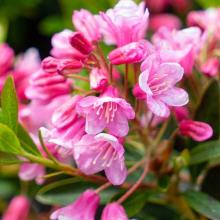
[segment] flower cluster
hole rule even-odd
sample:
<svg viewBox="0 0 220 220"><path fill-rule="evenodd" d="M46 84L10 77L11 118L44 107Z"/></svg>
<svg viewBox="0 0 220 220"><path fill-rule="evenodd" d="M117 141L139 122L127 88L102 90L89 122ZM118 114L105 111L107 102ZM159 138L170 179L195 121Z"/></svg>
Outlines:
<svg viewBox="0 0 220 220"><path fill-rule="evenodd" d="M37 141L37 133L39 128L49 153L59 162L76 167L81 176L90 176L105 171L101 175L113 185L123 185L129 173L126 163L126 146L133 137L145 147L146 157L143 163L147 173L151 156L156 154L155 149L151 155L151 148L157 147L162 137L160 133L171 117L175 118L177 129L172 133L171 138L176 135L189 137L198 142L204 141L212 137L213 132L211 126L204 122L194 120L189 104L189 97L185 83L195 80L194 69L201 71L201 77L216 77L219 73L220 62L217 55L220 29L218 21L220 14L219 10L211 10L199 12L191 12L188 17L189 27L179 30L180 25L157 27L151 38L147 36L148 23L153 24L148 10L143 2L138 5L133 0L120 0L113 8L95 15L84 9L73 12L72 20L75 30L65 30L52 36L52 49L49 56L43 59L41 63L35 50L31 49L18 58L13 68L14 52L7 44L0 45L0 75L2 83L10 71L14 78L19 100L19 118L36 142L43 157L49 157L43 150L42 142ZM57 210L51 215L51 219L93 220L100 201L99 190L88 189L72 204ZM44 183L45 167L22 158L23 162L20 168L19 177L24 180L36 180L38 184ZM124 197L116 202L108 204L102 212L101 220L124 220L128 219L124 209L121 205ZM109 49L108 45L113 45L115 49ZM158 18L157 22L165 17Z"/></svg>

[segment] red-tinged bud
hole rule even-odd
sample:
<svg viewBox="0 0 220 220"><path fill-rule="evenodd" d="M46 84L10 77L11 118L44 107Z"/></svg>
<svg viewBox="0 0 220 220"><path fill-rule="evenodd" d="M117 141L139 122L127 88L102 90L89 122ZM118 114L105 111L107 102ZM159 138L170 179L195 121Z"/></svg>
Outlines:
<svg viewBox="0 0 220 220"><path fill-rule="evenodd" d="M50 57L46 57L41 63L41 66L43 70L49 73L52 73L57 71L58 63L59 65L59 60L53 57L49 56Z"/></svg>
<svg viewBox="0 0 220 220"><path fill-rule="evenodd" d="M87 55L91 53L93 49L92 44L86 39L82 33L78 32L74 32L70 38L69 40L71 45L76 49L82 53L82 54Z"/></svg>
<svg viewBox="0 0 220 220"><path fill-rule="evenodd" d="M64 75L68 75L76 73L78 73L82 70L83 66L82 62L77 60L71 59L61 59L57 69L60 74Z"/></svg>
<svg viewBox="0 0 220 220"><path fill-rule="evenodd" d="M142 61L147 55L151 54L153 50L153 47L148 41L142 40L138 42L134 42L118 48L114 50L111 52L110 53L108 57L111 63L115 65L126 64L133 63L137 63Z"/></svg>
<svg viewBox="0 0 220 220"><path fill-rule="evenodd" d="M210 77L213 77L217 75L220 67L220 60L216 57L215 57L208 59L203 65L202 63L201 70L205 75L206 75Z"/></svg>
<svg viewBox="0 0 220 220"><path fill-rule="evenodd" d="M190 120L184 120L180 122L179 126L180 132L183 136L187 136L192 138L194 140L200 142L204 141L210 138L213 134L213 130L209 124L203 122Z"/></svg>
<svg viewBox="0 0 220 220"><path fill-rule="evenodd" d="M107 88L108 84L108 79L104 70L97 68L93 68L91 72L90 73L90 85L91 89L93 89L97 91L103 91Z"/></svg>

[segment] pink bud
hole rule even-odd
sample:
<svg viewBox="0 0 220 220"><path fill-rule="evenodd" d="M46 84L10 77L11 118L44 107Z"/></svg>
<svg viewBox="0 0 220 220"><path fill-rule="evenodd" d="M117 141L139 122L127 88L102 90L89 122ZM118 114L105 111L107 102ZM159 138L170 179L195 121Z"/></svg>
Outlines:
<svg viewBox="0 0 220 220"><path fill-rule="evenodd" d="M91 53L93 49L92 46L92 45L84 36L84 35L79 32L74 32L70 37L69 41L73 48L77 49L80 52L85 55L87 55Z"/></svg>
<svg viewBox="0 0 220 220"><path fill-rule="evenodd" d="M30 206L30 202L28 200L25 196L19 195L21 196L17 196L12 199L9 205L2 218L2 220L27 220L28 218L28 214Z"/></svg>
<svg viewBox="0 0 220 220"><path fill-rule="evenodd" d="M179 107L175 107L174 106L173 111L178 122L181 122L179 121L185 120L189 118L189 112L186 106L181 106Z"/></svg>
<svg viewBox="0 0 220 220"><path fill-rule="evenodd" d="M104 91L106 88L108 84L108 79L106 75L106 74L103 69L95 68L94 67L90 73L90 85L91 89L93 89L97 91Z"/></svg>
<svg viewBox="0 0 220 220"><path fill-rule="evenodd" d="M71 74L78 73L82 70L83 65L82 62L74 59L64 59L60 60L60 61L57 69L59 73L63 75L67 75Z"/></svg>
<svg viewBox="0 0 220 220"><path fill-rule="evenodd" d="M203 65L202 63L201 70L201 71L206 75L210 77L213 77L217 75L218 73L218 71L220 67L220 62L218 58L216 57L215 57L208 59Z"/></svg>
<svg viewBox="0 0 220 220"><path fill-rule="evenodd" d="M126 45L120 47L110 52L108 57L111 63L115 65L126 64L132 63L136 63L140 62L148 55L153 52L153 47L148 41L142 40L138 42L133 42Z"/></svg>
<svg viewBox="0 0 220 220"><path fill-rule="evenodd" d="M80 32L91 42L96 42L100 40L101 39L101 35L99 30L99 26L94 15L93 15L88 11L84 9L79 10L81 11L74 11L72 18L73 23L76 29Z"/></svg>
<svg viewBox="0 0 220 220"><path fill-rule="evenodd" d="M103 211L101 218L101 220L128 220L128 218L123 207L119 204L116 202L112 203L111 203L106 206Z"/></svg>
<svg viewBox="0 0 220 220"><path fill-rule="evenodd" d="M59 60L53 57L49 56L50 57L47 57L42 61L41 66L43 70L49 73L52 73L57 71L57 67L59 63Z"/></svg>
<svg viewBox="0 0 220 220"><path fill-rule="evenodd" d="M98 207L100 199L96 192L92 190L86 190L78 199L71 204L63 208L59 209L52 213L53 214L49 217L53 220L69 219L70 220L95 220L95 213Z"/></svg>
<svg viewBox="0 0 220 220"><path fill-rule="evenodd" d="M192 138L194 140L200 142L204 141L208 139L213 135L213 131L210 125L206 123L198 121L188 120L184 120L180 122L179 126L180 132L183 136L187 136Z"/></svg>
<svg viewBox="0 0 220 220"><path fill-rule="evenodd" d="M168 6L169 2L169 0L145 0L147 8L148 6L151 13L152 12L157 12L155 13L161 12Z"/></svg>
<svg viewBox="0 0 220 220"><path fill-rule="evenodd" d="M180 20L177 16L170 14L157 14L159 15L154 15L150 17L149 27L154 31L157 31L160 27L164 26L171 30L176 29L180 29L181 25L181 21Z"/></svg>
<svg viewBox="0 0 220 220"><path fill-rule="evenodd" d="M139 84L136 84L133 89L133 94L137 99L141 100L145 100L146 98L146 93L144 93L142 89L139 87Z"/></svg>

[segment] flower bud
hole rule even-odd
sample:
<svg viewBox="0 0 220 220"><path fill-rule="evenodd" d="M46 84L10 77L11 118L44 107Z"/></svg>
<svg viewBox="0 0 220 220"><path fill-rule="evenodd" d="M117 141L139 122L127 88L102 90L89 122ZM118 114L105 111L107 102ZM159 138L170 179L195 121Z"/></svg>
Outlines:
<svg viewBox="0 0 220 220"><path fill-rule="evenodd" d="M9 205L2 218L2 220L26 220L28 219L28 215L30 204L28 200L25 196L19 195L21 196L17 196L12 199Z"/></svg>
<svg viewBox="0 0 220 220"><path fill-rule="evenodd" d="M62 59L62 61L61 59L57 68L58 72L63 75L67 75L71 74L78 73L82 70L83 65L82 62L74 59Z"/></svg>
<svg viewBox="0 0 220 220"><path fill-rule="evenodd" d="M41 66L43 70L49 73L52 73L57 71L58 63L59 65L59 60L53 57L49 56L50 57L47 57L42 61Z"/></svg>
<svg viewBox="0 0 220 220"><path fill-rule="evenodd" d="M126 64L133 63L137 63L142 61L148 55L153 52L153 46L148 42L144 40L142 40L138 42L134 42L118 48L111 51L108 57L111 63L115 65Z"/></svg>
<svg viewBox="0 0 220 220"><path fill-rule="evenodd" d="M218 58L216 57L215 57L208 59L203 65L202 63L201 70L205 75L206 75L210 77L213 77L217 75L220 67L220 62Z"/></svg>
<svg viewBox="0 0 220 220"><path fill-rule="evenodd" d="M85 55L87 55L91 53L93 49L92 46L92 45L84 36L84 35L79 32L75 32L70 36L69 41L73 48L77 49L80 52Z"/></svg>
<svg viewBox="0 0 220 220"><path fill-rule="evenodd" d="M112 203L111 203L106 206L103 211L101 218L101 220L114 220L118 219L123 220L128 220L128 218L123 207L119 204L116 202Z"/></svg>
<svg viewBox="0 0 220 220"><path fill-rule="evenodd" d="M133 94L137 99L141 100L145 100L146 98L146 93L144 93L142 89L139 87L139 84L136 84L133 89Z"/></svg>
<svg viewBox="0 0 220 220"><path fill-rule="evenodd" d="M194 140L200 142L204 141L208 139L213 135L213 131L210 125L206 123L198 121L188 120L184 120L180 122L179 126L180 132L183 136L187 136L192 138Z"/></svg>

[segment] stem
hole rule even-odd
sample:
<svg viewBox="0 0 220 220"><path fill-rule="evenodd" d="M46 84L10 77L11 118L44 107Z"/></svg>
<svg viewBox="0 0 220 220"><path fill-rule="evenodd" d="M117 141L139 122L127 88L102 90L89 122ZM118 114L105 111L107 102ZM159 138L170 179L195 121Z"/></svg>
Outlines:
<svg viewBox="0 0 220 220"><path fill-rule="evenodd" d="M80 75L74 74L66 76L73 79L77 79L87 82L91 81L86 77Z"/></svg>
<svg viewBox="0 0 220 220"><path fill-rule="evenodd" d="M169 120L165 121L167 122L164 122L161 128L158 133L156 138L153 144L154 146L158 145L160 141L163 136L166 129L168 125Z"/></svg>
<svg viewBox="0 0 220 220"><path fill-rule="evenodd" d="M113 81L113 73L112 70L113 72L113 67L111 63L110 62L109 67L110 81L110 85Z"/></svg>
<svg viewBox="0 0 220 220"><path fill-rule="evenodd" d="M55 172L42 176L42 178L46 179L49 178L60 175L64 174L64 172L62 171L59 171Z"/></svg>
<svg viewBox="0 0 220 220"><path fill-rule="evenodd" d="M127 99L128 95L128 64L125 64L125 74L124 83L125 95L125 99Z"/></svg>
<svg viewBox="0 0 220 220"><path fill-rule="evenodd" d="M148 172L149 168L149 160L147 159L144 169L143 173L142 174L136 183L125 193L122 197L117 200L118 203L122 203L131 195L135 192L143 181L145 177Z"/></svg>

